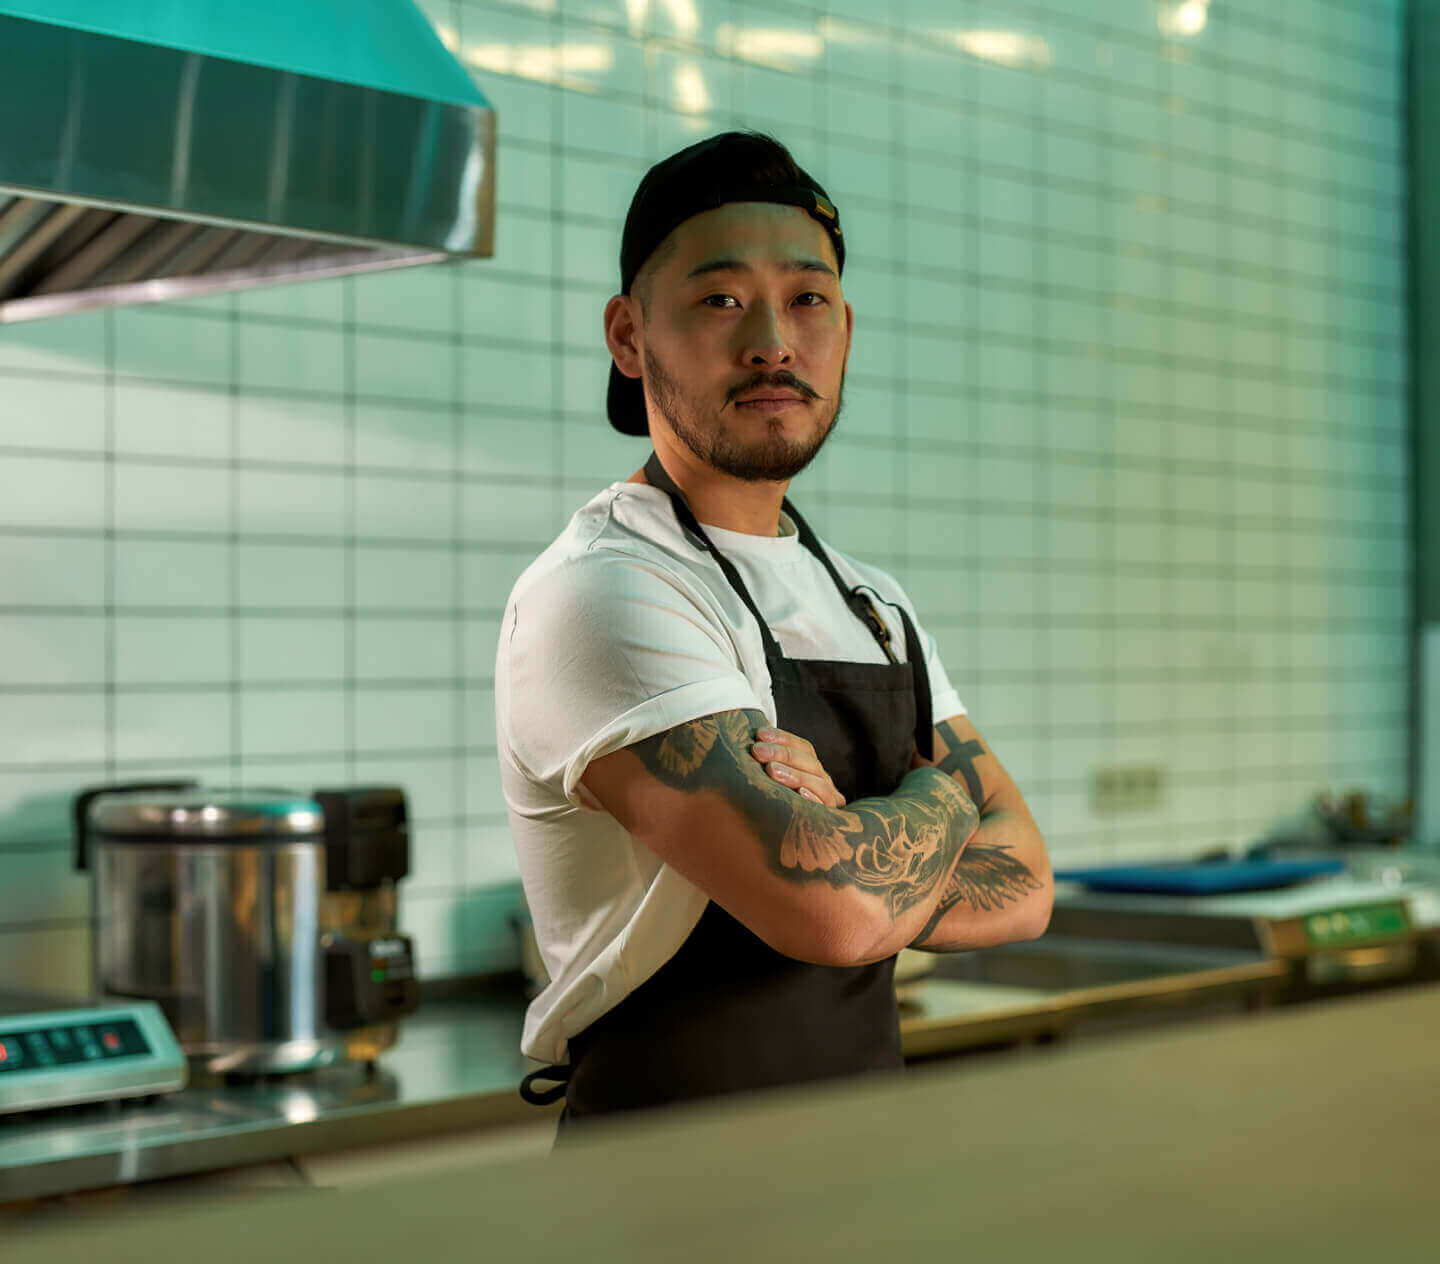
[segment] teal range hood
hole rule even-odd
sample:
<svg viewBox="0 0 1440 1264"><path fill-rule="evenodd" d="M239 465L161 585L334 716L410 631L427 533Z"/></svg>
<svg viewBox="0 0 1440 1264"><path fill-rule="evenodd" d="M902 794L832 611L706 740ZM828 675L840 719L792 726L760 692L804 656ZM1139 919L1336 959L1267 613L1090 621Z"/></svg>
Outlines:
<svg viewBox="0 0 1440 1264"><path fill-rule="evenodd" d="M495 127L489 104L410 0L0 0L0 324L101 305L150 301L291 280L487 255L493 251Z"/></svg>

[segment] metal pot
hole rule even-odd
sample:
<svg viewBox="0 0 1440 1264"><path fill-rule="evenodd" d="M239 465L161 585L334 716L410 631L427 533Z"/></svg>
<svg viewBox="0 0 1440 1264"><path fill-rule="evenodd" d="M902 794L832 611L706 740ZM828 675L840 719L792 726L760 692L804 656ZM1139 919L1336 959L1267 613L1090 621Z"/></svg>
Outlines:
<svg viewBox="0 0 1440 1264"><path fill-rule="evenodd" d="M92 789L76 799L77 867L92 871L93 970L98 994L149 998L160 1004L192 1064L212 1072L272 1073L313 1069L348 1058L369 1061L395 1042L398 1018L416 1009L418 994L411 940L397 933L397 881L408 872L408 832L403 791L391 788L326 791L307 796L281 790L201 790L193 782Z"/></svg>

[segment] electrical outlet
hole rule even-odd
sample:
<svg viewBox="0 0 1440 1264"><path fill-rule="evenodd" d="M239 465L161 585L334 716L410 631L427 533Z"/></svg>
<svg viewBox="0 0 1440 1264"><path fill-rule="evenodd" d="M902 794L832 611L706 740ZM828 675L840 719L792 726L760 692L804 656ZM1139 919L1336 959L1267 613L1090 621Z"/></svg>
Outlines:
<svg viewBox="0 0 1440 1264"><path fill-rule="evenodd" d="M1163 798L1163 771L1157 765L1125 765L1096 768L1092 775L1092 805L1097 816L1129 812L1150 811L1160 808Z"/></svg>

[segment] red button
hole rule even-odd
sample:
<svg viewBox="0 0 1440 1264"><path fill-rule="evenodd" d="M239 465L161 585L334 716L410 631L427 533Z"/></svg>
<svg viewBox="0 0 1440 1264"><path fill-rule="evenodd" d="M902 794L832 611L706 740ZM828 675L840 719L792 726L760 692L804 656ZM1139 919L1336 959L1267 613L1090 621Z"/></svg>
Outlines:
<svg viewBox="0 0 1440 1264"><path fill-rule="evenodd" d="M120 1039L117 1033L112 1030L104 1030L101 1034L102 1042L106 1048L113 1051L119 1048L121 1043Z"/></svg>

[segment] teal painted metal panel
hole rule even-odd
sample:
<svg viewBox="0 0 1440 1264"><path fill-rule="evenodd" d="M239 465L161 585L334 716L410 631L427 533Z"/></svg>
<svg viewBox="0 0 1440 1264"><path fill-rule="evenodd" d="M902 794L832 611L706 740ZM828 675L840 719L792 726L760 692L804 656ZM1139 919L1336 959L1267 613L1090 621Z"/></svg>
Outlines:
<svg viewBox="0 0 1440 1264"><path fill-rule="evenodd" d="M210 56L458 105L488 107L487 100L448 51L412 0L246 0L242 3L200 3L195 0L0 0L0 13Z"/></svg>

